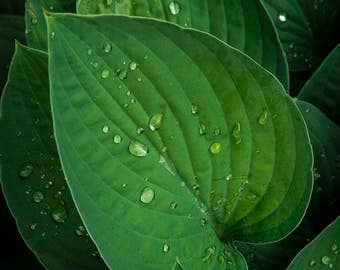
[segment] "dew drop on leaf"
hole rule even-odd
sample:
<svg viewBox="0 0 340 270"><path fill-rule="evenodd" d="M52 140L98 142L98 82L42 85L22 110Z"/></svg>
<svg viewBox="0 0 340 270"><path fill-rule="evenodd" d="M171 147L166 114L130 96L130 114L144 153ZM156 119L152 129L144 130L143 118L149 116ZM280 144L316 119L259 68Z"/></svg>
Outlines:
<svg viewBox="0 0 340 270"><path fill-rule="evenodd" d="M221 129L219 128L215 128L213 132L214 135L217 136L221 135Z"/></svg>
<svg viewBox="0 0 340 270"><path fill-rule="evenodd" d="M67 213L65 208L61 205L59 205L52 210L51 215L52 218L55 222L60 223L64 223L66 221L67 217Z"/></svg>
<svg viewBox="0 0 340 270"><path fill-rule="evenodd" d="M162 124L163 117L163 113L158 113L154 115L150 118L149 123L149 128L151 131L155 131L159 129L160 129L160 128Z"/></svg>
<svg viewBox="0 0 340 270"><path fill-rule="evenodd" d="M179 3L176 1L171 1L169 4L169 9L171 13L171 14L176 15L180 14L179 13L181 8Z"/></svg>
<svg viewBox="0 0 340 270"><path fill-rule="evenodd" d="M164 244L163 247L163 252L165 253L169 252L170 248L171 247L167 244Z"/></svg>
<svg viewBox="0 0 340 270"><path fill-rule="evenodd" d="M221 144L216 142L216 143L211 144L210 149L210 151L211 153L217 155L215 154L219 154L222 148L222 145Z"/></svg>
<svg viewBox="0 0 340 270"><path fill-rule="evenodd" d="M107 79L109 77L110 73L111 72L107 69L103 69L101 73L101 77L104 79Z"/></svg>
<svg viewBox="0 0 340 270"><path fill-rule="evenodd" d="M205 135L206 133L206 127L203 123L199 123L199 134L201 135Z"/></svg>
<svg viewBox="0 0 340 270"><path fill-rule="evenodd" d="M207 224L207 220L204 218L202 218L201 221L201 225L204 226Z"/></svg>
<svg viewBox="0 0 340 270"><path fill-rule="evenodd" d="M37 191L32 194L32 198L35 203L40 203L44 198L44 196L42 192L41 191Z"/></svg>
<svg viewBox="0 0 340 270"><path fill-rule="evenodd" d="M112 45L108 43L104 43L103 48L104 52L107 53L111 52L112 48Z"/></svg>
<svg viewBox="0 0 340 270"><path fill-rule="evenodd" d="M326 265L328 265L329 264L331 260L330 257L329 257L325 255L325 257L324 255L321 259L321 262Z"/></svg>
<svg viewBox="0 0 340 270"><path fill-rule="evenodd" d="M176 201L174 201L170 203L170 209L176 209L178 205Z"/></svg>
<svg viewBox="0 0 340 270"><path fill-rule="evenodd" d="M129 145L129 151L133 156L142 157L146 156L148 153L148 147L141 143L136 141L131 141Z"/></svg>
<svg viewBox="0 0 340 270"><path fill-rule="evenodd" d="M31 18L31 22L34 26L35 25L39 22L38 21L36 17L32 17L34 18Z"/></svg>
<svg viewBox="0 0 340 270"><path fill-rule="evenodd" d="M87 53L90 57L91 56L93 52L92 49L88 49Z"/></svg>
<svg viewBox="0 0 340 270"><path fill-rule="evenodd" d="M113 138L113 142L116 144L120 144L122 140L122 137L121 136L117 134L117 136L116 134Z"/></svg>
<svg viewBox="0 0 340 270"><path fill-rule="evenodd" d="M338 250L338 245L335 243L331 245L331 249L334 253L335 252Z"/></svg>
<svg viewBox="0 0 340 270"><path fill-rule="evenodd" d="M191 110L192 114L195 114L193 115L198 114L199 110L197 106L198 105L194 105L193 103Z"/></svg>
<svg viewBox="0 0 340 270"><path fill-rule="evenodd" d="M37 223L34 223L29 226L32 231L34 231L36 228L37 227Z"/></svg>
<svg viewBox="0 0 340 270"><path fill-rule="evenodd" d="M22 178L28 178L33 172L33 165L31 164L24 164L21 168L19 172L19 176Z"/></svg>
<svg viewBox="0 0 340 270"><path fill-rule="evenodd" d="M104 125L102 128L102 132L105 134L106 134L110 131L110 127L108 125Z"/></svg>
<svg viewBox="0 0 340 270"><path fill-rule="evenodd" d="M139 135L143 133L144 132L144 128L140 127L138 128L137 129L137 134L139 134Z"/></svg>
<svg viewBox="0 0 340 270"><path fill-rule="evenodd" d="M267 111L263 111L259 118L258 119L258 123L261 125L265 125L267 123L268 117L268 113Z"/></svg>
<svg viewBox="0 0 340 270"><path fill-rule="evenodd" d="M51 32L51 38L54 39L56 35L56 33L55 32Z"/></svg>
<svg viewBox="0 0 340 270"><path fill-rule="evenodd" d="M278 16L278 20L283 23L287 21L287 14L284 12L280 12Z"/></svg>
<svg viewBox="0 0 340 270"><path fill-rule="evenodd" d="M84 226L82 225L78 226L75 230L75 234L78 236L83 236L86 232L86 230Z"/></svg>
<svg viewBox="0 0 340 270"><path fill-rule="evenodd" d="M127 78L127 70L123 69L119 71L118 76L120 80L123 80Z"/></svg>
<svg viewBox="0 0 340 270"><path fill-rule="evenodd" d="M140 201L145 204L148 204L152 202L155 196L155 194L154 190L150 187L145 187L142 191L140 197Z"/></svg>
<svg viewBox="0 0 340 270"><path fill-rule="evenodd" d="M133 61L132 61L129 66L130 70L132 71L136 70L137 66L137 63Z"/></svg>

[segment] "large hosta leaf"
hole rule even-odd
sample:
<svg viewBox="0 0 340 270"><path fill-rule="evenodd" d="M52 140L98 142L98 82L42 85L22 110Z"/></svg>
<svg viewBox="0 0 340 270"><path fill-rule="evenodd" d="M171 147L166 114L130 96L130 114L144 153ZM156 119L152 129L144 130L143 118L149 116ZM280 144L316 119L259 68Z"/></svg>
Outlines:
<svg viewBox="0 0 340 270"><path fill-rule="evenodd" d="M271 244L262 245L240 244L241 252L245 255L250 270L261 269L269 269L284 270L296 255L310 240L314 238L330 223L339 215L338 211L340 186L337 178L339 171L340 128L326 117L324 114L315 107L307 102L297 101L297 104L302 112L308 128L313 148L314 158L314 175L315 181L310 205L302 222L294 232L284 239L278 242ZM327 209L327 211L320 211L320 209Z"/></svg>
<svg viewBox="0 0 340 270"><path fill-rule="evenodd" d="M289 67L291 71L302 71L318 67L321 62L326 56L340 41L339 29L340 21L340 1L336 0L263 0L273 20L276 25L288 59Z"/></svg>
<svg viewBox="0 0 340 270"><path fill-rule="evenodd" d="M328 269L340 269L340 262L338 258L339 257L338 253L340 249L340 237L339 239L340 231L340 218L337 218L334 222L329 225L326 229L307 246L299 253L287 269L290 270L313 269L319 269L317 270Z"/></svg>
<svg viewBox="0 0 340 270"><path fill-rule="evenodd" d="M52 11L57 12L75 12L76 6L76 0L27 0L26 3L25 20L26 18L26 33L28 45L35 48L43 50L47 50L47 37L46 24L45 19L43 13L43 9Z"/></svg>
<svg viewBox="0 0 340 270"><path fill-rule="evenodd" d="M168 269L175 264L187 269L225 269L227 264L233 269L245 269L243 260L230 244L233 239L260 242L277 240L289 233L301 219L309 200L312 183L312 154L304 121L296 106L273 76L245 55L210 35L196 30L188 30L158 20L109 15L105 16L50 15L48 19L52 110L57 143L64 171L76 204L104 259L111 268L124 269Z"/></svg>
<svg viewBox="0 0 340 270"><path fill-rule="evenodd" d="M0 133L1 173L1 183L6 200L11 211L16 220L19 231L27 244L37 256L45 267L56 270L65 269L107 269L102 261L91 254L96 255L96 248L88 237L73 203L62 172L53 135L52 122L49 101L49 89L47 65L47 54L17 44L15 54L1 104Z"/></svg>
<svg viewBox="0 0 340 270"><path fill-rule="evenodd" d="M340 103L340 43L330 54L324 61L322 64L303 88L301 92L298 97L300 99L311 103L327 114L327 116L340 125L340 113L338 107Z"/></svg>
<svg viewBox="0 0 340 270"><path fill-rule="evenodd" d="M287 90L288 88L288 68L285 56L277 34L269 17L261 2L257 0L185 0L169 1L157 0L153 1L143 0L134 1L128 0L78 0L77 5L78 12L82 14L96 14L109 13L156 18L169 21L180 25L186 27L194 28L211 33L226 42L244 52L277 76Z"/></svg>

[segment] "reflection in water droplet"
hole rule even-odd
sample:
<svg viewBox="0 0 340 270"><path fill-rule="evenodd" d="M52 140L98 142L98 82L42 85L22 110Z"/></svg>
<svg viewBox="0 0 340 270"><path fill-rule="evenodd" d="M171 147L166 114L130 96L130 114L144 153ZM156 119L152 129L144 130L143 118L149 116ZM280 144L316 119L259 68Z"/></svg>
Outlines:
<svg viewBox="0 0 340 270"><path fill-rule="evenodd" d="M278 19L280 22L286 22L287 20L287 14L283 12L281 12L280 14L279 12Z"/></svg>
<svg viewBox="0 0 340 270"><path fill-rule="evenodd" d="M145 187L142 191L141 195L140 196L140 201L145 204L148 204L152 202L155 196L155 194L154 190L150 187Z"/></svg>
<svg viewBox="0 0 340 270"><path fill-rule="evenodd" d="M171 247L167 244L164 244L163 247L163 252L165 253L169 252L170 248Z"/></svg>
<svg viewBox="0 0 340 270"><path fill-rule="evenodd" d="M35 203L40 203L44 198L44 196L42 192L38 191L37 191L32 194L32 198Z"/></svg>
<svg viewBox="0 0 340 270"><path fill-rule="evenodd" d="M151 131L155 131L159 129L161 126L163 118L163 113L158 113L154 115L150 118L149 123L149 127Z"/></svg>
<svg viewBox="0 0 340 270"><path fill-rule="evenodd" d="M66 221L67 217L67 213L65 208L61 205L58 206L52 210L51 215L51 216L55 222L60 223L64 223Z"/></svg>
<svg viewBox="0 0 340 270"><path fill-rule="evenodd" d="M22 178L28 178L33 172L33 165L31 164L24 164L21 168L19 172L19 176Z"/></svg>
<svg viewBox="0 0 340 270"><path fill-rule="evenodd" d="M116 134L113 138L114 143L117 144L121 143L122 139L122 137L121 136L117 134L117 136Z"/></svg>
<svg viewBox="0 0 340 270"><path fill-rule="evenodd" d="M191 110L192 114L198 114L199 110L197 106L193 104Z"/></svg>
<svg viewBox="0 0 340 270"><path fill-rule="evenodd" d="M103 48L104 52L107 53L111 52L112 48L112 45L108 43L104 43Z"/></svg>
<svg viewBox="0 0 340 270"><path fill-rule="evenodd" d="M263 111L259 118L258 119L258 123L261 125L265 125L267 122L268 117L268 113L267 111Z"/></svg>
<svg viewBox="0 0 340 270"><path fill-rule="evenodd" d="M104 79L107 79L109 77L110 73L111 72L107 69L103 69L101 73L101 77Z"/></svg>
<svg viewBox="0 0 340 270"><path fill-rule="evenodd" d="M141 143L136 141L131 141L129 145L129 152L133 155L139 157L143 157L147 155L149 151L148 148L148 147Z"/></svg>
<svg viewBox="0 0 340 270"><path fill-rule="evenodd" d="M179 3L177 1L173 1L169 3L169 9L171 13L171 14L176 15L178 15L180 11L180 7L181 8Z"/></svg>
<svg viewBox="0 0 340 270"><path fill-rule="evenodd" d="M102 132L105 134L106 134L110 131L110 127L108 125L104 125L102 128Z"/></svg>
<svg viewBox="0 0 340 270"><path fill-rule="evenodd" d="M130 70L133 71L137 69L137 63L132 61L129 66Z"/></svg>
<svg viewBox="0 0 340 270"><path fill-rule="evenodd" d="M213 154L219 154L222 148L222 145L221 144L216 142L216 143L211 144L210 148L210 152Z"/></svg>

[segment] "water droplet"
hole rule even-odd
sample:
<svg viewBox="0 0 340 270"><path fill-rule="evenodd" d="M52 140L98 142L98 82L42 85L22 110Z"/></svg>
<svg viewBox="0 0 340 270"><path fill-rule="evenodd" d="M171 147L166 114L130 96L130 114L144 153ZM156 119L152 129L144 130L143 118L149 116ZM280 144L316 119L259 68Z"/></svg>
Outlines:
<svg viewBox="0 0 340 270"><path fill-rule="evenodd" d="M203 123L199 123L199 134L201 135L205 135L206 133L206 127Z"/></svg>
<svg viewBox="0 0 340 270"><path fill-rule="evenodd" d="M144 128L140 127L138 128L137 129L137 134L139 134L139 135L143 133L144 132Z"/></svg>
<svg viewBox="0 0 340 270"><path fill-rule="evenodd" d="M120 70L120 72L118 74L119 79L122 80L126 79L127 77L127 70L123 69L124 70Z"/></svg>
<svg viewBox="0 0 340 270"><path fill-rule="evenodd" d="M81 226L78 226L75 230L76 235L79 236L83 236L86 232L86 230L84 226L80 225Z"/></svg>
<svg viewBox="0 0 340 270"><path fill-rule="evenodd" d="M40 203L44 198L44 196L42 192L41 191L37 191L32 194L32 198L35 203Z"/></svg>
<svg viewBox="0 0 340 270"><path fill-rule="evenodd" d="M198 106L193 104L191 110L192 114L194 114L194 115L199 113L199 111Z"/></svg>
<svg viewBox="0 0 340 270"><path fill-rule="evenodd" d="M112 45L109 43L104 43L103 48L104 52L107 53L111 52L112 48Z"/></svg>
<svg viewBox="0 0 340 270"><path fill-rule="evenodd" d="M283 12L281 12L280 14L279 12L278 19L280 22L286 22L287 18L287 14Z"/></svg>
<svg viewBox="0 0 340 270"><path fill-rule="evenodd" d="M110 73L111 72L107 69L103 69L101 73L101 77L104 79L107 79L109 77Z"/></svg>
<svg viewBox="0 0 340 270"><path fill-rule="evenodd" d="M294 43L290 43L289 46L290 49L292 49L296 46L295 45Z"/></svg>
<svg viewBox="0 0 340 270"><path fill-rule="evenodd" d="M221 129L219 128L215 128L213 132L214 135L217 136L221 135Z"/></svg>
<svg viewBox="0 0 340 270"><path fill-rule="evenodd" d="M240 144L241 142L241 124L238 122L236 122L232 133L235 140L236 144Z"/></svg>
<svg viewBox="0 0 340 270"><path fill-rule="evenodd" d="M102 132L105 134L106 134L110 131L110 127L108 125L104 125L102 128Z"/></svg>
<svg viewBox="0 0 340 270"><path fill-rule="evenodd" d="M132 61L129 65L130 70L132 71L136 70L138 65L137 64L136 62Z"/></svg>
<svg viewBox="0 0 340 270"><path fill-rule="evenodd" d="M61 205L58 206L52 210L51 215L51 216L55 222L60 223L64 223L67 218L67 213L65 208Z"/></svg>
<svg viewBox="0 0 340 270"><path fill-rule="evenodd" d="M181 8L179 3L177 1L173 1L169 3L169 9L171 13L171 14L176 15L178 15L180 11L180 7Z"/></svg>
<svg viewBox="0 0 340 270"><path fill-rule="evenodd" d="M56 35L56 33L55 32L51 32L51 35L50 35L52 39L54 39Z"/></svg>
<svg viewBox="0 0 340 270"><path fill-rule="evenodd" d="M142 191L140 197L140 201L145 204L149 204L150 203L154 200L155 194L154 190L150 187L145 187Z"/></svg>
<svg viewBox="0 0 340 270"><path fill-rule="evenodd" d="M36 17L32 17L31 19L31 23L34 25L36 25L38 23L38 19Z"/></svg>
<svg viewBox="0 0 340 270"><path fill-rule="evenodd" d="M174 201L170 203L170 209L176 209L178 205L176 201Z"/></svg>
<svg viewBox="0 0 340 270"><path fill-rule="evenodd" d="M214 246L207 248L205 254L202 258L202 262L204 262L208 261L211 257L211 256L215 254L216 247Z"/></svg>
<svg viewBox="0 0 340 270"><path fill-rule="evenodd" d="M149 127L151 131L155 131L159 129L161 126L163 118L163 113L158 113L154 115L150 118L149 123Z"/></svg>
<svg viewBox="0 0 340 270"><path fill-rule="evenodd" d="M316 265L316 261L315 260L311 260L309 263L310 266L315 266Z"/></svg>
<svg viewBox="0 0 340 270"><path fill-rule="evenodd" d="M213 154L219 154L222 148L222 145L221 144L216 142L216 143L211 144L210 148L210 152Z"/></svg>
<svg viewBox="0 0 340 270"><path fill-rule="evenodd" d="M21 168L19 172L19 176L22 178L28 178L33 172L33 165L31 164L24 164Z"/></svg>
<svg viewBox="0 0 340 270"><path fill-rule="evenodd" d="M149 151L148 148L148 147L141 143L136 141L131 141L129 145L129 152L133 155L139 157L143 157L147 155Z"/></svg>
<svg viewBox="0 0 340 270"><path fill-rule="evenodd" d="M107 0L107 5L110 6L113 4L113 0Z"/></svg>
<svg viewBox="0 0 340 270"><path fill-rule="evenodd" d="M88 49L87 53L90 57L91 56L93 52L92 49Z"/></svg>
<svg viewBox="0 0 340 270"><path fill-rule="evenodd" d="M338 245L335 243L331 245L331 250L334 252L338 250Z"/></svg>
<svg viewBox="0 0 340 270"><path fill-rule="evenodd" d="M117 134L117 136L116 134L113 138L114 143L116 144L120 144L122 140L122 137L121 136Z"/></svg>
<svg viewBox="0 0 340 270"><path fill-rule="evenodd" d="M204 226L207 224L207 220L204 218L202 218L201 221L201 225Z"/></svg>
<svg viewBox="0 0 340 270"><path fill-rule="evenodd" d="M165 253L169 252L170 248L171 247L167 244L164 244L163 247L163 252Z"/></svg>
<svg viewBox="0 0 340 270"><path fill-rule="evenodd" d="M141 76L140 78L139 76L137 79L138 82L141 82L142 80Z"/></svg>
<svg viewBox="0 0 340 270"><path fill-rule="evenodd" d="M328 265L329 264L331 260L330 257L326 256L324 256L321 258L321 262L326 265Z"/></svg>
<svg viewBox="0 0 340 270"><path fill-rule="evenodd" d="M268 117L268 113L266 110L262 112L262 113L258 119L258 123L261 125L265 125L267 122Z"/></svg>
<svg viewBox="0 0 340 270"><path fill-rule="evenodd" d="M246 197L247 200L254 201L257 199L257 195L253 194L247 194Z"/></svg>
<svg viewBox="0 0 340 270"><path fill-rule="evenodd" d="M34 223L29 226L32 231L34 231L36 228L37 227L37 223Z"/></svg>
<svg viewBox="0 0 340 270"><path fill-rule="evenodd" d="M232 180L232 176L233 178L232 174L228 174L230 175L227 175L226 180L228 181Z"/></svg>

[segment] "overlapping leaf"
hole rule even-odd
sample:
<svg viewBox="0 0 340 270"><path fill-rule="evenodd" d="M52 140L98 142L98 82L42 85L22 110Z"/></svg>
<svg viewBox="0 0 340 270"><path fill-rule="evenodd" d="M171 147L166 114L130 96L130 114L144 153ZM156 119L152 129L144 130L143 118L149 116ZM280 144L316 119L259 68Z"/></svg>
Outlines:
<svg viewBox="0 0 340 270"><path fill-rule="evenodd" d="M186 30L175 25L155 20L120 16L105 16L49 15L49 37L51 95L53 116L58 148L65 174L76 204L105 261L110 267L120 269L168 269L177 263L185 269L225 269L227 263L233 269L245 269L243 259L230 244L233 239L260 242L277 240L289 233L302 218L310 197L312 182L312 155L304 121L294 102L288 97L276 79L248 57L210 35L194 30Z"/></svg>
<svg viewBox="0 0 340 270"><path fill-rule="evenodd" d="M141 0L136 1L126 0L78 0L77 5L77 11L81 14L103 14L108 13L157 18L175 23L185 27L195 28L212 34L244 52L277 76L287 90L288 88L288 68L285 56L277 34L269 17L261 2L257 0L188 0L167 1L157 0L153 1Z"/></svg>
<svg viewBox="0 0 340 270"><path fill-rule="evenodd" d="M45 267L56 270L65 269L108 269L99 258L93 257L98 255L95 246L88 237L73 203L62 172L53 135L52 122L49 101L49 89L47 65L47 54L17 44L15 54L1 104L0 133L1 173L1 182L3 191L10 210L15 218L20 232L25 241Z"/></svg>

